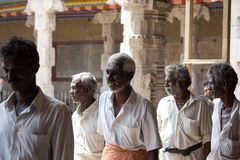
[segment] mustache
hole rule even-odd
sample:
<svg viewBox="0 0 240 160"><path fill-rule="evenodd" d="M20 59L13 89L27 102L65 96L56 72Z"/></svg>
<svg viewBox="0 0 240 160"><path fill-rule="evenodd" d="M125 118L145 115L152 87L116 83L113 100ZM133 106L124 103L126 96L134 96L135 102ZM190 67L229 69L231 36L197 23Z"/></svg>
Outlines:
<svg viewBox="0 0 240 160"><path fill-rule="evenodd" d="M9 83L19 82L21 80L19 79L15 78L17 79L11 79L5 80Z"/></svg>
<svg viewBox="0 0 240 160"><path fill-rule="evenodd" d="M114 81L107 81L108 84L114 85L118 85L118 82Z"/></svg>

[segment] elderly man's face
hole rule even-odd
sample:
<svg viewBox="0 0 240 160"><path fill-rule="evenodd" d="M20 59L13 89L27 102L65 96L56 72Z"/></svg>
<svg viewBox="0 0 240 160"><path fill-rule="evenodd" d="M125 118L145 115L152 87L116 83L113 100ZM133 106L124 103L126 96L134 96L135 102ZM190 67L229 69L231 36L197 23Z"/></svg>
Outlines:
<svg viewBox="0 0 240 160"><path fill-rule="evenodd" d="M212 99L213 95L213 92L211 87L209 83L208 85L204 86L203 89L204 91L204 95L211 99Z"/></svg>
<svg viewBox="0 0 240 160"><path fill-rule="evenodd" d="M174 78L172 74L166 74L165 79L165 85L164 83L165 90L168 95L172 95L174 96L178 95L179 91L180 93L181 88L179 84L179 81L175 78Z"/></svg>
<svg viewBox="0 0 240 160"><path fill-rule="evenodd" d="M212 89L212 92L213 98L221 98L221 96L225 94L224 85L221 83L215 80L213 76L212 75L208 75L208 79L209 83L210 84L209 89Z"/></svg>
<svg viewBox="0 0 240 160"><path fill-rule="evenodd" d="M85 88L81 82L77 80L73 80L70 85L70 92L69 90L70 95L72 98L73 102L78 103L83 103L85 101L87 93L87 91L86 86Z"/></svg>
<svg viewBox="0 0 240 160"><path fill-rule="evenodd" d="M128 85L130 84L130 80L128 78L128 73L123 70L123 66L120 66L115 63L109 63L107 64L106 73L106 78L109 89L114 92L118 92L120 91Z"/></svg>
<svg viewBox="0 0 240 160"><path fill-rule="evenodd" d="M29 89L29 85L30 86L35 83L35 75L38 70L39 66L38 64L33 65L31 62L27 63L23 56L22 58L4 58L2 62L2 66L4 75L4 79L8 82L10 86L13 91L23 91Z"/></svg>

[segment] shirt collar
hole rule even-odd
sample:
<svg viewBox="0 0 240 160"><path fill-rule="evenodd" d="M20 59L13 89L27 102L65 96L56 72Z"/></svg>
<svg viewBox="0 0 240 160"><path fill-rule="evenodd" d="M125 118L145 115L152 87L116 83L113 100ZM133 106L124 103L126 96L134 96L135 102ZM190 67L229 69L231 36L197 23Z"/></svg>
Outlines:
<svg viewBox="0 0 240 160"><path fill-rule="evenodd" d="M187 106L191 105L194 101L199 100L198 96L194 95L191 91L190 94L190 96L188 100L186 102L187 105L186 106ZM170 101L175 102L174 96L171 95L167 97L167 101ZM183 108L185 108L185 105L184 106Z"/></svg>
<svg viewBox="0 0 240 160"><path fill-rule="evenodd" d="M123 107L127 105L127 104L131 104L135 103L137 95L137 94L133 88L132 88L131 92L127 100L126 101L123 105ZM113 106L113 100L114 94L115 93L111 92L109 97L111 104L110 102L108 108L112 108Z"/></svg>
<svg viewBox="0 0 240 160"><path fill-rule="evenodd" d="M190 94L190 96L188 102L189 100L189 104L193 103L194 101L199 100L198 96L194 95L191 91Z"/></svg>
<svg viewBox="0 0 240 160"><path fill-rule="evenodd" d="M33 105L40 111L42 111L44 109L45 105L44 104L46 101L45 97L46 98L43 92L39 86L39 90L37 95L34 99L32 103L32 105Z"/></svg>
<svg viewBox="0 0 240 160"><path fill-rule="evenodd" d="M80 104L77 108L77 112L80 117L89 115L91 113L95 111L96 109L97 104L97 100L95 100L91 105L82 112L82 115L81 112L79 112L81 106Z"/></svg>
<svg viewBox="0 0 240 160"><path fill-rule="evenodd" d="M45 96L40 87L38 93L36 96L29 106L32 107L30 106L35 106L40 112L43 109L44 105L41 105L46 101L44 100ZM5 108L10 111L11 110L12 110L15 105L14 103L16 98L16 94L14 91L7 99L5 104Z"/></svg>

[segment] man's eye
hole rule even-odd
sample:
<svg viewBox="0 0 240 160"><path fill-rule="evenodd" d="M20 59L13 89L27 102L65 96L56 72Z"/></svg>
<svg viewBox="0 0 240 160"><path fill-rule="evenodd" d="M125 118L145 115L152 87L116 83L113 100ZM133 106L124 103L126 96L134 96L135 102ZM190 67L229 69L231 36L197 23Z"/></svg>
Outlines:
<svg viewBox="0 0 240 160"><path fill-rule="evenodd" d="M3 70L6 74L7 73L10 71L6 68L3 68Z"/></svg>

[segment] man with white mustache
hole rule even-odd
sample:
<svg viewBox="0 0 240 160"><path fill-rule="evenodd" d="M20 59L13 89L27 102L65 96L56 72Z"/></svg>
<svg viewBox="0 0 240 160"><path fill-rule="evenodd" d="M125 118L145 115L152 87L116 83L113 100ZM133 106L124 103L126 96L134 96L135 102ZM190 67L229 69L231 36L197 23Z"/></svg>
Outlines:
<svg viewBox="0 0 240 160"><path fill-rule="evenodd" d="M180 64L173 64L165 67L165 89L168 95L168 96L161 99L158 105L157 113L158 125L160 135L162 142L163 148L161 149L159 154L160 160L205 160L210 151L210 146L211 130L212 124L211 122L212 106L209 106L206 101L190 92L188 88L191 84L191 80L189 72L187 67Z"/></svg>
<svg viewBox="0 0 240 160"><path fill-rule="evenodd" d="M110 90L103 93L100 98L99 103L99 110L98 133L103 135L106 143L105 147L103 151L102 160L158 160L158 150L161 146L157 125L156 109L151 102L139 94L135 92L130 84L135 72L135 62L130 56L124 53L115 53L109 59L106 68L106 77L108 86Z"/></svg>

